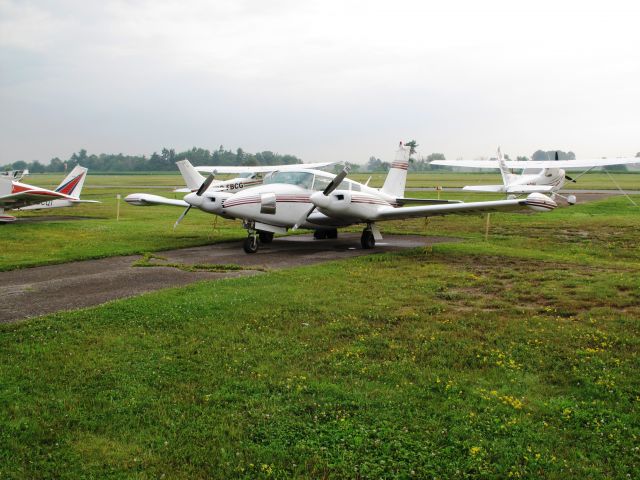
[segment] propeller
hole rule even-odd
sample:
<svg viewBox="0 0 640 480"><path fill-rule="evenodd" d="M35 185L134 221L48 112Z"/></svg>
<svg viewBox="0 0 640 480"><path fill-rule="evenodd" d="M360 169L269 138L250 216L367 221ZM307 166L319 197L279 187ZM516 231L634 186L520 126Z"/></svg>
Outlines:
<svg viewBox="0 0 640 480"><path fill-rule="evenodd" d="M215 177L215 173L211 173L203 182L196 192L196 196L200 197L206 191L213 181ZM178 225L186 215L192 207L190 203L183 213L182 213L174 224L174 231Z"/></svg>
<svg viewBox="0 0 640 480"><path fill-rule="evenodd" d="M322 193L324 196L328 196L337 188L347 175L349 171L348 167L345 165L341 171L337 174L325 188ZM313 205L296 223L293 228L293 230L297 230L306 220L316 208L316 205Z"/></svg>
<svg viewBox="0 0 640 480"><path fill-rule="evenodd" d="M577 183L576 180L565 174L564 178L569 181L574 182L572 183ZM559 155L557 150L555 153L555 161L558 161L559 159Z"/></svg>

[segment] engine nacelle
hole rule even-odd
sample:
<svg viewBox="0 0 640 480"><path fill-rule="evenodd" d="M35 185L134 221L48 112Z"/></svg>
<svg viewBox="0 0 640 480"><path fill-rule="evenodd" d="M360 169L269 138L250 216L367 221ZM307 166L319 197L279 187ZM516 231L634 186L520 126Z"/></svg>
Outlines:
<svg viewBox="0 0 640 480"><path fill-rule="evenodd" d="M553 210L557 207L557 203L553 200L542 193L534 192L529 195L525 201L526 205L531 209L535 211L541 212Z"/></svg>

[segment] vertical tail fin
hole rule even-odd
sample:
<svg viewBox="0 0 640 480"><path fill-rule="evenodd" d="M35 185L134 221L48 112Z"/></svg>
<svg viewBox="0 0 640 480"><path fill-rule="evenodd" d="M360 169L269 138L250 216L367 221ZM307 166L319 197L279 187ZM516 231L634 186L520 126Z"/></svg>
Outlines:
<svg viewBox="0 0 640 480"><path fill-rule="evenodd" d="M405 188L407 172L409 163L409 149L404 147L401 141L395 157L381 190L384 193L397 197L403 197Z"/></svg>
<svg viewBox="0 0 640 480"><path fill-rule="evenodd" d="M507 169L506 163L501 152L500 146L499 148L498 146L497 155L500 171L502 177L504 186L507 187L511 184L512 179L512 175L508 168Z"/></svg>
<svg viewBox="0 0 640 480"><path fill-rule="evenodd" d="M192 165L187 159L176 162L176 163L185 182L188 188L193 191L197 190L202 185L206 178L200 174Z"/></svg>
<svg viewBox="0 0 640 480"><path fill-rule="evenodd" d="M77 165L73 169L64 179L55 190L56 191L72 197L79 198L86 176L88 169Z"/></svg>

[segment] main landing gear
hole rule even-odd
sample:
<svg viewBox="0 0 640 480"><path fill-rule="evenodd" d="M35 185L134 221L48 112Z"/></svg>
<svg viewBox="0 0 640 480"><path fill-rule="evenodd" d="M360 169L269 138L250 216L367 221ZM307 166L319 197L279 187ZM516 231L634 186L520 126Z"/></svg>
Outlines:
<svg viewBox="0 0 640 480"><path fill-rule="evenodd" d="M267 244L272 242L273 241L274 233L272 232L262 231L258 231L258 234L260 243Z"/></svg>
<svg viewBox="0 0 640 480"><path fill-rule="evenodd" d="M334 239L338 238L338 233L337 229L320 229L314 231L313 235L315 240L330 239Z"/></svg>

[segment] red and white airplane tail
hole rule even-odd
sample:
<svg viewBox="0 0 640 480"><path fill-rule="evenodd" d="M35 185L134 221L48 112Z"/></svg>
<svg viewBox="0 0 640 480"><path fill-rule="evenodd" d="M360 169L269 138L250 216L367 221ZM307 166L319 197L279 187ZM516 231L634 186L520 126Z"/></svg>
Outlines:
<svg viewBox="0 0 640 480"><path fill-rule="evenodd" d="M403 197L405 189L407 173L409 162L410 149L403 146L401 141L395 158L388 173L380 192L396 197Z"/></svg>
<svg viewBox="0 0 640 480"><path fill-rule="evenodd" d="M87 168L76 165L73 169L64 179L54 191L60 193L73 197L79 198L86 178Z"/></svg>

